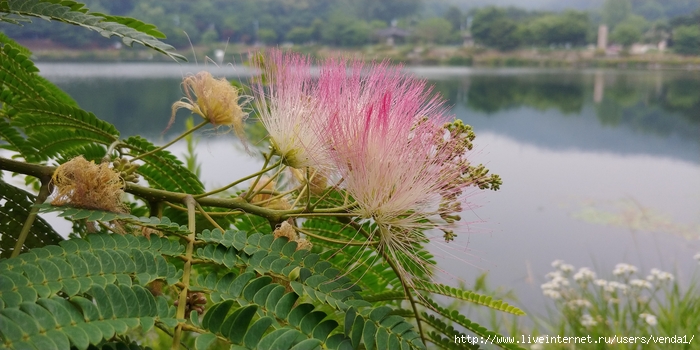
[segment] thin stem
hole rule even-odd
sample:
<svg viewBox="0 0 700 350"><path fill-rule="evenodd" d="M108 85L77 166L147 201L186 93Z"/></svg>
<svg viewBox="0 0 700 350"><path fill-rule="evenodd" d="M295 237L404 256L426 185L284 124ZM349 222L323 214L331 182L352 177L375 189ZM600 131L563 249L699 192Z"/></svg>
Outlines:
<svg viewBox="0 0 700 350"><path fill-rule="evenodd" d="M155 323L155 327L156 327L172 338L174 337L173 333L161 323L160 322L156 322L158 323ZM184 346L187 349L189 349L185 343L184 342L180 342L180 345Z"/></svg>
<svg viewBox="0 0 700 350"><path fill-rule="evenodd" d="M196 195L192 196L196 199L199 199L205 197L224 191L242 182L263 174L273 169L281 164L280 160L272 165L257 172L245 177L235 181L230 184L218 189L208 192L201 194Z"/></svg>
<svg viewBox="0 0 700 350"><path fill-rule="evenodd" d="M307 210L310 206L311 202L311 182L314 176L316 175L317 171L316 172L315 170L313 175L308 174L310 171L308 166L306 169L306 188L307 206L306 204Z"/></svg>
<svg viewBox="0 0 700 350"><path fill-rule="evenodd" d="M238 210L237 211L217 212L206 212L208 215L213 216L222 216L237 215L241 215L245 212ZM170 202L164 202L164 203L173 209L180 211L186 212L187 208L181 206Z"/></svg>
<svg viewBox="0 0 700 350"><path fill-rule="evenodd" d="M139 155L131 159L132 162L153 154L166 148L188 135L204 126L210 122L206 120L201 123L186 131L185 132L166 144L157 148L153 150Z"/></svg>
<svg viewBox="0 0 700 350"><path fill-rule="evenodd" d="M195 201L196 206L199 212L214 226L223 232L225 231L217 222L213 220L213 218L209 215L208 214L199 203Z"/></svg>
<svg viewBox="0 0 700 350"><path fill-rule="evenodd" d="M272 152L269 153L271 154L267 154L263 153L265 161L262 167L264 169L269 163L272 157ZM251 187L251 188L255 188L257 185L262 176L263 172L259 172ZM282 159L280 159L279 163L281 164ZM248 200L248 198L246 195L246 199Z"/></svg>
<svg viewBox="0 0 700 350"><path fill-rule="evenodd" d="M301 198L304 194L305 192L309 192L309 187L308 183L306 184L304 184L301 190L299 195L296 199L292 205L292 208L296 207L296 206Z"/></svg>
<svg viewBox="0 0 700 350"><path fill-rule="evenodd" d="M207 333L212 333L209 331L192 325L186 324L183 325L183 330L200 333L202 334ZM216 335L218 339L219 339L227 343L231 343L231 340L227 338L223 337L219 335Z"/></svg>
<svg viewBox="0 0 700 350"><path fill-rule="evenodd" d="M330 188L326 190L323 194L315 203L308 207L309 210L312 210L324 199L344 181L344 178L342 178L339 182Z"/></svg>
<svg viewBox="0 0 700 350"><path fill-rule="evenodd" d="M277 178L286 167L282 166L279 170L264 183L260 188L256 190L256 188L258 181L261 177L258 177L251 187L250 186L251 190L247 193L245 197L246 201L250 201L254 196L260 193L260 191L264 190L266 186L272 182L276 178ZM277 162L276 164L281 164L281 162Z"/></svg>
<svg viewBox="0 0 700 350"><path fill-rule="evenodd" d="M375 246L381 243L377 241L344 241L322 236L300 228L298 227L293 227L298 231L314 238L317 239L332 243L350 246Z"/></svg>
<svg viewBox="0 0 700 350"><path fill-rule="evenodd" d="M282 215L288 215L294 213L299 213L304 210L285 210L285 211L255 206L247 202L242 197L222 198L202 198L198 200L201 205L239 210L251 214L263 217L269 220L276 221L280 221ZM125 192L141 198L148 202L182 202L188 194L145 187L126 182ZM6 170L11 172L15 172L40 178L44 177L51 178L56 168L51 166L36 164L32 164L0 157L0 170Z"/></svg>
<svg viewBox="0 0 700 350"><path fill-rule="evenodd" d="M185 315L186 301L189 290L189 284L192 261L192 256L195 239L195 206L197 203L191 195L188 195L183 199L188 209L188 228L190 232L189 236L187 237L186 260L183 269L183 273L182 282L184 286L180 293L178 301L178 307L176 313L176 319L184 319ZM176 328L171 349L175 350L179 348L179 345L184 323L179 323Z"/></svg>
<svg viewBox="0 0 700 350"><path fill-rule="evenodd" d="M296 189L292 189L285 192L281 193L274 191L259 191L259 194L269 194L274 195L274 196L264 200L257 202L251 203L258 206L261 206L268 203L269 203L277 199L283 198L283 197L296 191L298 190Z"/></svg>
<svg viewBox="0 0 700 350"><path fill-rule="evenodd" d="M113 233L118 234L120 234L119 233L115 231L112 227L110 227L101 221L97 221L98 225L103 228Z"/></svg>
<svg viewBox="0 0 700 350"><path fill-rule="evenodd" d="M423 343L426 343L426 339L424 334L417 307L414 299L406 282L395 263L386 253L382 246L378 246L376 249L378 253L380 253L384 259L389 265L400 281L404 290L404 292L412 307L414 314L415 314L416 324ZM369 239L372 236L361 227L350 220L349 224L357 228L359 232Z"/></svg>
<svg viewBox="0 0 700 350"><path fill-rule="evenodd" d="M109 162L111 159L111 152L113 152L116 147L122 143L120 140L116 140L111 144L109 145L105 155L102 159L103 162Z"/></svg>
<svg viewBox="0 0 700 350"><path fill-rule="evenodd" d="M355 217L358 215L354 213L332 212L327 213L319 212L312 212L310 213L300 213L296 214L284 215L283 218L292 217L306 217L327 216L338 217L340 216L351 217Z"/></svg>
<svg viewBox="0 0 700 350"><path fill-rule="evenodd" d="M49 186L50 178L42 177L41 180L41 187L38 196L36 197L35 204L31 209L25 221L21 230L13 251L12 252L11 257L15 257L18 256L24 244L38 213L39 209L37 205L43 204L47 198L49 194Z"/></svg>
<svg viewBox="0 0 700 350"><path fill-rule="evenodd" d="M423 343L427 342L426 341L421 322L420 315L417 308L416 302L413 297L410 291L409 287L404 278L401 274L395 262L387 255L385 250L380 247L376 250L381 254L384 259L389 265L399 279L402 285L405 294L412 308L415 315L416 324Z"/></svg>

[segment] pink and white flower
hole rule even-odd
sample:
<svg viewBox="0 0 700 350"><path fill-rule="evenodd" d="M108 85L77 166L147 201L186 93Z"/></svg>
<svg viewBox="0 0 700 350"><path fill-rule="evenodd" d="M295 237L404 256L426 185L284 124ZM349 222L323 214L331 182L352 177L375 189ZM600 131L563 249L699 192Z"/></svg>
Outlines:
<svg viewBox="0 0 700 350"><path fill-rule="evenodd" d="M264 84L263 79L259 79L253 85L253 90L259 117L269 134L272 147L275 153L282 157L285 163L290 166L296 168L318 165L324 160L325 148L316 130L326 122L318 97L318 86L313 80L311 74L311 63L310 59L299 54L287 53L277 50L273 50L264 58L260 55L253 56L253 65L261 69L268 84Z"/></svg>
<svg viewBox="0 0 700 350"><path fill-rule="evenodd" d="M412 78L385 64L372 65L366 69L362 63L351 62L349 75L345 71L343 61L333 61L323 66L319 84L321 92L338 93L335 99L323 98L324 103L330 103L326 142L331 159L345 189L357 203L355 212L359 217L377 225L373 233L377 235L381 245L398 264L401 270L405 264L425 265L415 251L415 245L426 241L425 230L437 228L452 233L452 223L459 218L452 214L461 211L462 190L472 184L466 177L469 164L463 156L467 147L460 128L447 128L448 115L443 100L431 96L424 82ZM403 269L404 278L410 283L410 274Z"/></svg>

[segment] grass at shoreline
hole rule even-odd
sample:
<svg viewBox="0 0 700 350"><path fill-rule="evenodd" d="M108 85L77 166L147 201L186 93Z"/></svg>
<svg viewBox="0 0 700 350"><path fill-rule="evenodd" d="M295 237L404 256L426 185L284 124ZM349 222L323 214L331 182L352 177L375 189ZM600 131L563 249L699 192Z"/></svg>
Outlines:
<svg viewBox="0 0 700 350"><path fill-rule="evenodd" d="M581 68L590 67L613 68L656 69L674 68L700 70L700 56L683 56L668 52L652 52L640 55L626 55L608 56L597 54L594 50L580 49L561 50L543 49L522 49L510 52L500 52L477 47L404 45L399 46L373 45L357 48L334 48L323 46L305 45L301 46L295 45L287 48L317 57L348 55L369 60L387 60L408 65L437 66L513 67L560 67ZM141 48L125 48L73 49L52 47L48 49L39 43L20 43L28 46L34 52L34 60L38 62L167 62L170 58ZM195 57L201 62L205 57L214 57L215 50L225 50L224 62L242 62L248 53L261 48L236 44L201 46L177 51L193 62Z"/></svg>

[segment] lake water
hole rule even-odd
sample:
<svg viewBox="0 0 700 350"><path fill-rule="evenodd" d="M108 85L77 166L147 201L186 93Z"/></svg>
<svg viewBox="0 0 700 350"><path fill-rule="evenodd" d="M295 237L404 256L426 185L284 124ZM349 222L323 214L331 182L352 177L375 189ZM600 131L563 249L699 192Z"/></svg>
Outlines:
<svg viewBox="0 0 700 350"><path fill-rule="evenodd" d="M678 281L687 286L698 264L692 258L700 249L700 71L645 71L436 68L410 68L411 73L430 80L448 100L456 117L473 126L477 136L472 157L505 179L501 191L477 193L468 198L480 207L462 216L471 223L469 232L462 232L446 254L435 248L445 270L441 278L452 285L463 279L469 288L478 274L488 270L490 285L513 289L528 311L542 312L546 301L539 288L554 259L563 259L577 267L594 267L602 277L611 277L612 268L621 261L635 265L646 275L654 267L676 273ZM203 67L172 64L125 64L103 65L39 64L42 74L72 95L83 108L116 125L124 137L138 133L160 144L183 130L184 112L179 114L180 120L163 136L172 103L181 97L180 78ZM204 183L210 189L259 169L261 163L241 153L241 148L232 135L216 135L204 132L199 151ZM206 67L231 78L246 78L251 72L244 67ZM173 153L184 154L184 144L176 144ZM468 264L454 263L454 254Z"/></svg>

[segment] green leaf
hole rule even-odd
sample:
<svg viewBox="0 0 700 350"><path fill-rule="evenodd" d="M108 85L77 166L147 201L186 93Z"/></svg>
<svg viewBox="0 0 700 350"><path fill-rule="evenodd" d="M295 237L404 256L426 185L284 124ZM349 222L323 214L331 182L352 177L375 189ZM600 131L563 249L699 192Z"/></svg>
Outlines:
<svg viewBox="0 0 700 350"><path fill-rule="evenodd" d="M155 28L149 25L144 26L142 22L136 21L130 23L128 18L89 13L81 6L64 6L65 1L37 0L4 0L5 6L3 11L13 14L36 17L54 20L80 26L97 32L106 37L119 36L125 44L130 46L135 42L167 55L173 59L186 61L185 57L171 52L174 48L158 40L153 34L162 37L162 33L155 31Z"/></svg>
<svg viewBox="0 0 700 350"><path fill-rule="evenodd" d="M440 284L433 284L425 283L416 286L416 289L427 291L432 293L439 294L485 306L494 309L510 313L521 316L526 314L524 311L501 300L493 300L490 296L479 294L475 292L467 290L462 290L452 287Z"/></svg>
<svg viewBox="0 0 700 350"><path fill-rule="evenodd" d="M19 103L13 106L17 111L17 115L12 118L12 124L22 129L30 136L34 134L44 132L48 129L52 129L59 128L67 130L81 130L90 133L107 145L117 140L119 136L118 130L111 124L97 118L94 114L85 111L77 107L55 101L28 100Z"/></svg>
<svg viewBox="0 0 700 350"><path fill-rule="evenodd" d="M205 314L202 323L202 327L211 331L215 333L219 332L221 326L225 319L225 317L228 313L230 309L233 304L233 300L226 300L222 302L217 304L216 304L209 309Z"/></svg>
<svg viewBox="0 0 700 350"><path fill-rule="evenodd" d="M25 191L8 184L0 180L0 202L5 202L0 208L0 258L8 258L11 254L17 241L18 236L35 201L35 196ZM24 243L23 250L58 243L64 239L57 233L53 229L43 218L37 217L34 222Z"/></svg>
<svg viewBox="0 0 700 350"><path fill-rule="evenodd" d="M217 338L214 334L208 333L202 333L204 334L199 334L196 338L194 346L196 350L205 350L209 348Z"/></svg>
<svg viewBox="0 0 700 350"><path fill-rule="evenodd" d="M274 320L272 317L267 316L259 319L249 328L244 337L243 342L246 347L253 349L258 344L269 327L273 324Z"/></svg>
<svg viewBox="0 0 700 350"><path fill-rule="evenodd" d="M293 346L290 350L311 350L318 349L320 348L322 343L320 340L316 339L306 339Z"/></svg>
<svg viewBox="0 0 700 350"><path fill-rule="evenodd" d="M492 331L491 331L480 325L468 319L455 310L452 311L442 307L434 301L429 298L422 298L424 304L433 311L438 314L460 325L479 336L486 338L492 339L496 337L504 337L497 333ZM495 344L502 348L512 350L524 349L516 344L504 343ZM423 317L427 317L427 314L423 313Z"/></svg>
<svg viewBox="0 0 700 350"><path fill-rule="evenodd" d="M141 159L146 163L139 167L137 172L147 180L152 187L165 190L193 194L201 194L205 190L199 178L187 169L181 161L166 150L162 150ZM123 141L132 151L132 155L137 156L144 153L155 150L157 147L145 139L138 136L133 136Z"/></svg>

